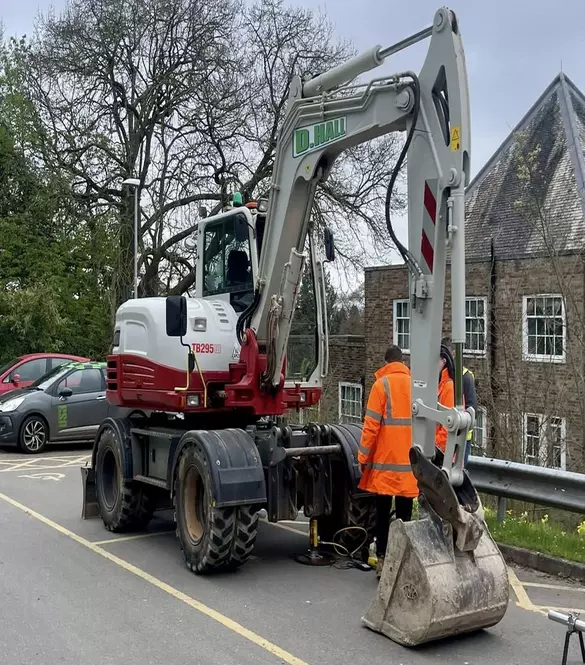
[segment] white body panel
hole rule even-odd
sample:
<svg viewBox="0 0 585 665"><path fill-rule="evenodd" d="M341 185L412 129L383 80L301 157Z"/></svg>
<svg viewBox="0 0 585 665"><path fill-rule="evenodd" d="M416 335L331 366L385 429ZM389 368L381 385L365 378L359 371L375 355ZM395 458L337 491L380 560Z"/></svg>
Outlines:
<svg viewBox="0 0 585 665"><path fill-rule="evenodd" d="M150 298L131 299L121 305L116 314L115 329L120 331L119 345L113 347L112 354L130 354L144 357L157 364L184 370L187 364L187 351L178 338L168 337L166 333L166 300L163 296ZM188 321L186 334L182 341L192 347L195 352L201 371L229 371L229 364L239 361L240 346L237 341L236 332L237 314L229 303L219 300L208 300L187 298ZM193 330L195 319L206 319L206 330Z"/></svg>

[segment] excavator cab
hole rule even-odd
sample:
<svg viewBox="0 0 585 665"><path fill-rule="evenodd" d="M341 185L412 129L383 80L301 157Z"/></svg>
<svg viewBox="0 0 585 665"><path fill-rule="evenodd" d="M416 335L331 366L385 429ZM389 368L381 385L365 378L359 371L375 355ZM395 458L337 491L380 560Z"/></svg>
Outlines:
<svg viewBox="0 0 585 665"><path fill-rule="evenodd" d="M258 264L255 233L254 217L247 207L238 207L202 221L198 228L198 256L203 257L197 264L197 297L228 301L237 313L243 311L253 300L254 285Z"/></svg>

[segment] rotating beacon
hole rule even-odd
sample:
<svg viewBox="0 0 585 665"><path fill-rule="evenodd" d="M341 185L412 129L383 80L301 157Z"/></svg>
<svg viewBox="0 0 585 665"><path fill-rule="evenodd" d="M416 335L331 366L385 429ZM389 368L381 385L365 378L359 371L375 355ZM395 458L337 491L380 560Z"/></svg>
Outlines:
<svg viewBox="0 0 585 665"><path fill-rule="evenodd" d="M295 519L301 506L328 541L347 526L360 526L371 534L373 511L372 497L360 492L357 456L361 429L356 425L283 425L280 418L289 408L309 408L318 402L327 368L327 324L322 261L317 261L310 215L317 185L327 179L335 162L347 149L396 131L406 133L406 141L388 187L385 212L389 232L410 270L413 469L418 481L424 518L411 523L393 522L377 597L362 620L370 628L408 646L493 625L503 617L509 598L505 563L487 529L478 495L463 467L466 434L473 425L473 410L464 411L462 397L462 350L465 339L465 275L464 194L470 171L469 101L464 52L456 15L445 7L436 12L432 26L388 48L377 47L308 81L293 77L286 112L276 147L268 200L237 205L200 221L197 230L196 297L147 298L125 302L118 310L107 372L108 402L129 410L126 417L108 417L99 427L90 468L82 469L85 517L100 515L108 530L122 531L145 527L157 506L174 506L179 540L189 569L198 574L242 566L253 552L260 508L266 508L269 521ZM286 381L286 350L305 259L303 252L308 235L311 249L309 258L316 284L317 366L307 381ZM455 409L437 406L437 382L448 246L451 254L452 336L456 352ZM419 75L408 71L358 84L352 81L395 53L430 36L429 50ZM407 156L409 250L394 235L389 213L391 195L399 171ZM435 425L441 422L449 431L445 458L434 447ZM335 258L330 232L326 234L327 259Z"/></svg>

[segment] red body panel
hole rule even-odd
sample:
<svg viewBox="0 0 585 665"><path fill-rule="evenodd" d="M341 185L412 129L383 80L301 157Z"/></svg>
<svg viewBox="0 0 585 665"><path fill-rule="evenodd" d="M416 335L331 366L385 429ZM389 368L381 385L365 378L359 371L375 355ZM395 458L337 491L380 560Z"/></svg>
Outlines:
<svg viewBox="0 0 585 665"><path fill-rule="evenodd" d="M261 376L266 364L266 356L259 353L258 345L253 331L247 330L246 340L242 347L239 362L230 364L228 372L204 372L203 377L207 385L208 405L203 405L204 386L197 369L190 374L188 390L175 390L187 386L187 368L180 370L162 365L142 356L127 354L110 355L107 359L107 397L109 402L122 407L139 409L147 411L202 412L242 409L255 416L280 415L290 408L305 408L317 404L321 395L321 388L302 389L298 385L293 388L284 388L284 371L281 377L280 387L273 392L261 391ZM200 406L186 406L187 395L199 395ZM211 409L209 404L212 399L219 405Z"/></svg>

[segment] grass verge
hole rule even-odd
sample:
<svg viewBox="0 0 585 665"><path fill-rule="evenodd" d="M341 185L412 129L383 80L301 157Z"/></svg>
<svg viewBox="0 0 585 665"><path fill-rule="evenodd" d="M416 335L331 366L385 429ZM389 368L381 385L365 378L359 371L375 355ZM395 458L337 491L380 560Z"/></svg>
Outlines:
<svg viewBox="0 0 585 665"><path fill-rule="evenodd" d="M485 507L486 520L492 536L498 542L566 559L572 561L585 564L585 522L579 527L577 532L567 532L559 526L549 523L547 514L539 521L529 521L525 514L519 516L507 515L505 520L498 522L495 511Z"/></svg>

